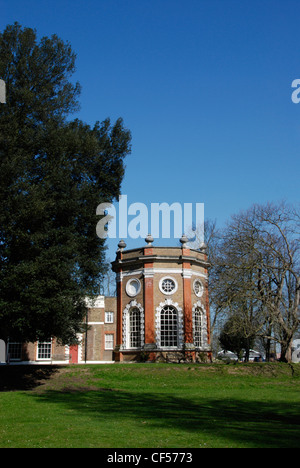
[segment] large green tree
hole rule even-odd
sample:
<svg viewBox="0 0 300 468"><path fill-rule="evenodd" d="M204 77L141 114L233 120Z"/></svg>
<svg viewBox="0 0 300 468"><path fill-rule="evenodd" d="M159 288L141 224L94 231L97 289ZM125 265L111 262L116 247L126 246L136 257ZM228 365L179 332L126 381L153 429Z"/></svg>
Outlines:
<svg viewBox="0 0 300 468"><path fill-rule="evenodd" d="M38 39L36 31L30 28L24 28L17 23L8 26L0 35L0 77L6 81L7 103L0 105L0 337L28 341L41 340L54 336L64 343L73 343L80 328L86 309L84 298L99 290L99 282L104 272L105 244L96 234L96 208L99 203L111 202L119 196L121 183L124 175L124 158L130 151L131 133L125 129L121 118L113 124L107 119L91 127L77 119L72 121L69 116L79 108L80 85L69 80L75 70L75 55L70 46L55 35Z"/></svg>

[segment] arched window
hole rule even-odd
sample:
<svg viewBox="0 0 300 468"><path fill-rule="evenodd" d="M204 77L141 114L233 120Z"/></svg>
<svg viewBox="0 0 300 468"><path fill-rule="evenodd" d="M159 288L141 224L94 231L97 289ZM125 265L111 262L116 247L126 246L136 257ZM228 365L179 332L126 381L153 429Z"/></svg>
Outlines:
<svg viewBox="0 0 300 468"><path fill-rule="evenodd" d="M141 315L140 311L137 307L133 307L129 312L129 348L140 348L141 346Z"/></svg>
<svg viewBox="0 0 300 468"><path fill-rule="evenodd" d="M175 307L170 305L167 305L162 308L161 312L160 323L160 332L161 336L160 339L160 343L162 347L178 347L178 313Z"/></svg>
<svg viewBox="0 0 300 468"><path fill-rule="evenodd" d="M122 349L133 349L142 348L144 345L144 310L140 303L133 299L131 302L127 304L123 312L123 328Z"/></svg>
<svg viewBox="0 0 300 468"><path fill-rule="evenodd" d="M208 345L207 322L206 311L204 307L199 300L194 305L192 310L193 312L193 324L194 344L196 348L207 349Z"/></svg>
<svg viewBox="0 0 300 468"><path fill-rule="evenodd" d="M197 307L194 312L194 344L196 348L200 348L203 347L203 334L204 330L203 323L203 311L198 307Z"/></svg>

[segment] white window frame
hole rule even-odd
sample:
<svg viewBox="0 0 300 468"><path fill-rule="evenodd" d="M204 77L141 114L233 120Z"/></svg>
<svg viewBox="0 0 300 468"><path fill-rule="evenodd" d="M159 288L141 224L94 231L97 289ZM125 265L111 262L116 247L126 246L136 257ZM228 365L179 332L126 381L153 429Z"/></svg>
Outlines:
<svg viewBox="0 0 300 468"><path fill-rule="evenodd" d="M144 309L139 302L138 304L136 300L132 300L129 304L128 303L123 311L123 330L122 349L139 349L143 348L144 344ZM138 308L140 315L140 347L131 347L131 332L130 313L134 308Z"/></svg>
<svg viewBox="0 0 300 468"><path fill-rule="evenodd" d="M207 333L207 317L205 308L201 303L200 301L196 301L198 302L193 305L192 311L193 323L193 339L195 348L204 350L208 348ZM200 313L200 326L200 330L196 329L199 324L195 323L197 322L196 315L196 314ZM196 343L197 336L199 332L200 331L200 345L199 347Z"/></svg>
<svg viewBox="0 0 300 468"><path fill-rule="evenodd" d="M130 349L140 349L141 347L141 312L137 307L133 307L129 310L128 317L128 324L127 343L127 347Z"/></svg>
<svg viewBox="0 0 300 468"><path fill-rule="evenodd" d="M170 305L166 305L161 309L160 328L161 339L160 340L162 348L178 348L179 339L178 326L178 311L174 306Z"/></svg>
<svg viewBox="0 0 300 468"><path fill-rule="evenodd" d="M203 284L201 280L197 278L197 279L194 280L193 285L194 292L197 297L202 297L202 296L204 292L204 288ZM199 286L199 290L198 288Z"/></svg>
<svg viewBox="0 0 300 468"><path fill-rule="evenodd" d="M197 307L194 312L194 319L193 324L194 322L194 346L197 348L202 348L203 346L203 327L204 323L203 311L199 308Z"/></svg>
<svg viewBox="0 0 300 468"><path fill-rule="evenodd" d="M52 339L48 340L50 341L38 341L37 344L37 360L39 361L43 361L47 360L48 361L52 359ZM46 354L46 352L45 351L48 347L48 352L49 350L49 346L50 346L50 357L40 357L40 354ZM45 347L45 350L42 352L42 349L40 349L40 345L41 346ZM47 353L48 356L49 354L49 353Z"/></svg>
<svg viewBox="0 0 300 468"><path fill-rule="evenodd" d="M172 299L168 298L163 303L162 301L156 309L155 319L156 329L156 344L158 349L167 350L176 350L183 349L184 334L183 317L183 313L182 309L177 302L173 302ZM161 340L161 313L165 306L172 306L177 312L177 345L171 346L163 346Z"/></svg>
<svg viewBox="0 0 300 468"><path fill-rule="evenodd" d="M129 297L134 297L138 295L141 290L141 283L139 279L137 278L133 278L129 280L126 285L126 292ZM137 286L137 287L135 292L131 291L130 287L134 282Z"/></svg>
<svg viewBox="0 0 300 468"><path fill-rule="evenodd" d="M105 323L114 323L114 312L109 311L105 311Z"/></svg>
<svg viewBox="0 0 300 468"><path fill-rule="evenodd" d="M113 350L114 348L114 334L112 333L105 333L105 350Z"/></svg>
<svg viewBox="0 0 300 468"><path fill-rule="evenodd" d="M174 278L170 276L165 276L161 278L159 282L159 288L161 292L165 295L171 295L175 293L178 289L178 284L175 278ZM174 289L173 289L170 291L166 291L163 289L163 285L164 281L168 281L168 280L173 282L174 284Z"/></svg>

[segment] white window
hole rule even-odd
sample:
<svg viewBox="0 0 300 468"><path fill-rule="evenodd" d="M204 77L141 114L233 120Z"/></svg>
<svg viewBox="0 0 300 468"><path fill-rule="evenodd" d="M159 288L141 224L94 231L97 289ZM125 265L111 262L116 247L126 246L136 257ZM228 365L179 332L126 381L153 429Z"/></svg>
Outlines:
<svg viewBox="0 0 300 468"><path fill-rule="evenodd" d="M105 334L105 350L113 350L114 348L114 335L112 334Z"/></svg>
<svg viewBox="0 0 300 468"><path fill-rule="evenodd" d="M196 348L201 348L203 345L203 339L204 325L203 320L204 322L203 311L198 307L197 307L194 312L194 344Z"/></svg>
<svg viewBox="0 0 300 468"><path fill-rule="evenodd" d="M159 287L162 293L168 295L170 295L176 292L178 288L178 285L175 279L170 277L165 277L160 279Z"/></svg>
<svg viewBox="0 0 300 468"><path fill-rule="evenodd" d="M128 303L123 311L123 324L122 349L135 349L143 347L144 343L144 310L140 303L138 303L135 299Z"/></svg>
<svg viewBox="0 0 300 468"><path fill-rule="evenodd" d="M169 305L164 306L161 311L160 327L160 331L161 337L160 342L162 347L178 347L178 314L176 308Z"/></svg>
<svg viewBox="0 0 300 468"><path fill-rule="evenodd" d="M140 310L136 307L135 307L130 310L129 315L129 348L137 348L141 347L141 315Z"/></svg>
<svg viewBox="0 0 300 468"><path fill-rule="evenodd" d="M51 359L52 353L52 344L51 340L47 340L49 341L39 342L38 341L37 359L40 360L47 360Z"/></svg>
<svg viewBox="0 0 300 468"><path fill-rule="evenodd" d="M109 311L107 312L105 312L105 323L113 323L114 321L114 313Z"/></svg>

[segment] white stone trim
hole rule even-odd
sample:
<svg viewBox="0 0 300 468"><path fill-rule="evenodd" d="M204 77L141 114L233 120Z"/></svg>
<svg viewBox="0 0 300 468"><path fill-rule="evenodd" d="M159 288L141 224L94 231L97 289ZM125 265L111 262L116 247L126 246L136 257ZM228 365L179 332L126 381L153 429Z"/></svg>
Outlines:
<svg viewBox="0 0 300 468"><path fill-rule="evenodd" d="M201 348L202 351L210 349L208 344L207 337L207 331L208 333L207 326L207 315L206 310L202 303L198 301L193 305L192 309L192 313L193 331L193 336L194 338L195 330L195 313L196 309L200 309L201 310L203 322L202 327L202 339L203 345ZM195 341L194 339L193 337L193 341Z"/></svg>
<svg viewBox="0 0 300 468"><path fill-rule="evenodd" d="M123 311L122 318L122 344L120 347L121 350L130 349L136 349L134 348L129 348L128 344L129 340L129 330L128 332L129 324L129 313L131 309L131 308L135 307L139 309L141 314L140 318L141 322L141 347L145 346L144 345L145 322L144 313L144 309L141 304L136 301L137 300L133 300L129 303L128 303Z"/></svg>
<svg viewBox="0 0 300 468"><path fill-rule="evenodd" d="M182 276L185 280L185 278L189 279L191 278L193 273L192 270L188 269L183 269L182 272Z"/></svg>
<svg viewBox="0 0 300 468"><path fill-rule="evenodd" d="M162 277L159 282L159 288L162 294L167 295L171 295L175 293L178 289L178 283L175 278L169 275ZM162 285L163 281L166 281L164 280L169 280L173 281L175 286L173 290L168 292L163 290Z"/></svg>
<svg viewBox="0 0 300 468"><path fill-rule="evenodd" d="M183 273L187 275L203 277L201 278L207 278L207 274L202 273L191 269L173 268L144 268L139 270L134 270L123 272L119 272L117 275L117 281L122 281L123 278L130 276L137 276L142 275L146 277L152 276L155 274L178 274L183 275Z"/></svg>
<svg viewBox="0 0 300 468"><path fill-rule="evenodd" d="M196 296L200 298L201 297L203 296L204 292L204 286L202 282L199 278L196 278L193 282L193 289ZM200 283L201 287L201 289L199 293L196 292L196 286L195 288L196 283Z"/></svg>
<svg viewBox="0 0 300 468"><path fill-rule="evenodd" d="M139 279L137 278L131 278L126 284L126 289L125 287L126 293L129 297L134 297L138 295L141 290L141 283ZM138 285L138 287L136 292L134 293L130 292L130 284L135 281Z"/></svg>

